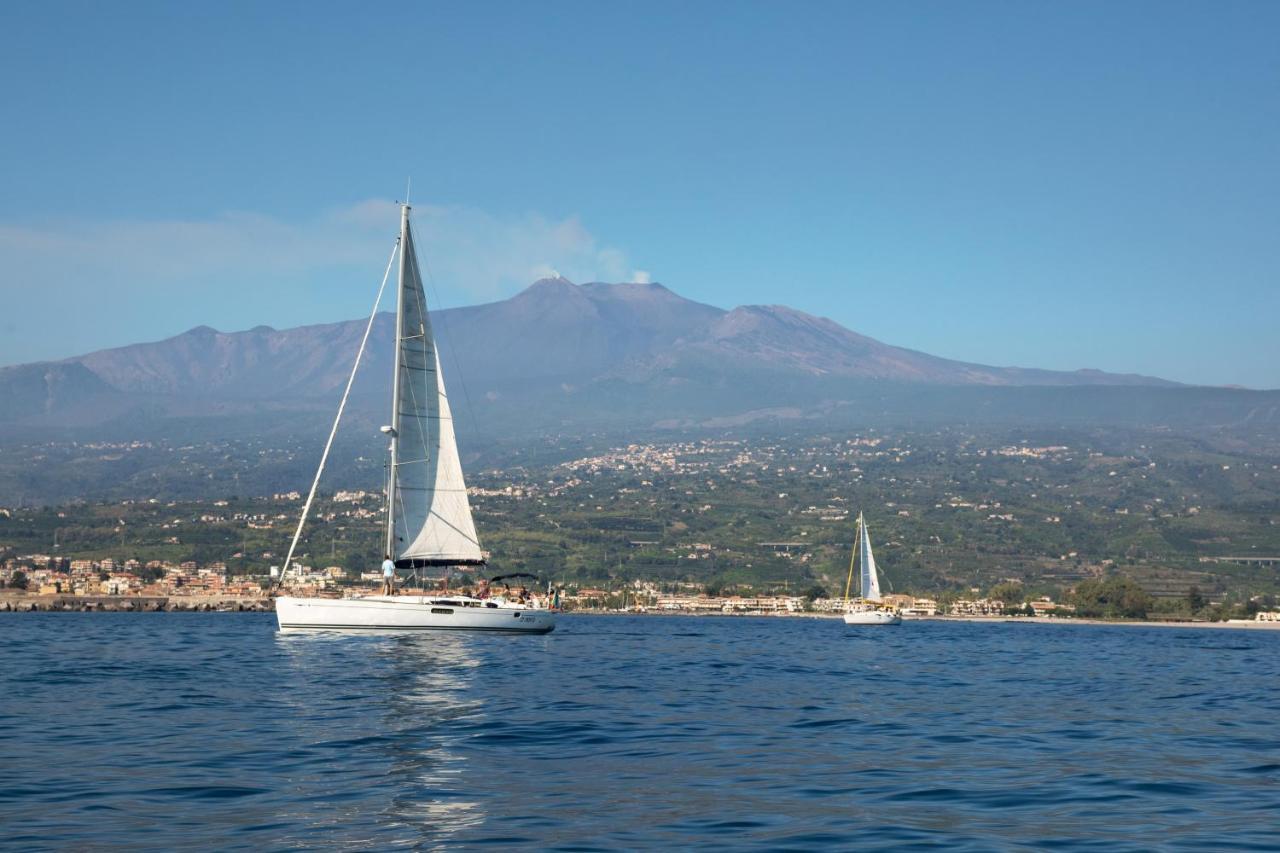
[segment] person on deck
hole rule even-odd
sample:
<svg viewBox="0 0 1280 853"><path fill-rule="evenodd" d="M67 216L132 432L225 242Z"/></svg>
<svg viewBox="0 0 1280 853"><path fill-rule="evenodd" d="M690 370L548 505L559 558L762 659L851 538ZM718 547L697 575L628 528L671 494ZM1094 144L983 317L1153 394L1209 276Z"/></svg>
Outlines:
<svg viewBox="0 0 1280 853"><path fill-rule="evenodd" d="M388 595L395 595L394 581L395 577L395 564L391 559L389 554L387 554L382 564L383 580L383 594Z"/></svg>

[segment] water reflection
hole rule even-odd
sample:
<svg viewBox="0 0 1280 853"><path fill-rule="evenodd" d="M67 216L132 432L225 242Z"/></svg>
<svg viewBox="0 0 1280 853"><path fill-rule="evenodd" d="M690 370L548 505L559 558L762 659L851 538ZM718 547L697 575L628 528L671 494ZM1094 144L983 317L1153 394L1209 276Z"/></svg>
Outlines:
<svg viewBox="0 0 1280 853"><path fill-rule="evenodd" d="M416 828L424 839L441 842L482 825L485 817L479 801L466 793L474 788L466 782L467 756L457 735L452 734L460 729L483 726L485 718L484 706L471 689L480 669L480 659L473 647L476 638L458 634L396 637L396 642L380 652L388 663L383 680L388 694L383 718L387 730L396 732L395 738L383 744L391 763L390 776L396 789L385 816L392 821Z"/></svg>
<svg viewBox="0 0 1280 853"><path fill-rule="evenodd" d="M409 635L350 635L319 631L276 634L276 646L287 672L280 692L293 728L312 757L305 771L295 775L294 809L277 816L282 822L307 825L300 836L313 843L315 836L358 843L441 843L460 832L474 830L485 818L477 797L466 794L467 756L452 731L485 725L485 708L472 689L482 663L473 637L457 634ZM359 785L355 790L334 790L335 773Z"/></svg>

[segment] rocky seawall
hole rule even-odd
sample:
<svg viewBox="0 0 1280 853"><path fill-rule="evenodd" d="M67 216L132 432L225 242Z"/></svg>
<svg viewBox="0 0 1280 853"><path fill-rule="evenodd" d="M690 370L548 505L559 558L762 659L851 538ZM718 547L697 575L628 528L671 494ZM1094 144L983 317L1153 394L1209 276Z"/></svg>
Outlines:
<svg viewBox="0 0 1280 853"><path fill-rule="evenodd" d="M20 595L0 597L0 613L11 612L274 612L274 599L215 596L183 596L177 597L145 596Z"/></svg>

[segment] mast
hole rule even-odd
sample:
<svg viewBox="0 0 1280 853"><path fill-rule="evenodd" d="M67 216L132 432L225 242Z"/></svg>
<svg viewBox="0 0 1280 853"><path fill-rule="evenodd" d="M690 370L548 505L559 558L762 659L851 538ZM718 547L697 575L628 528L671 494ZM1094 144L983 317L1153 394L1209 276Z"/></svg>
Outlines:
<svg viewBox="0 0 1280 853"><path fill-rule="evenodd" d="M409 217L411 208L406 203L402 208L400 261L392 422L385 429L391 439L388 484L387 550L399 568L416 568L428 565L480 564L484 562L471 513L438 352L430 320Z"/></svg>
<svg viewBox="0 0 1280 853"><path fill-rule="evenodd" d="M402 216L400 238L400 260L398 272L397 303L395 322L395 349L393 373L391 425L389 430L390 442L390 465L387 489L387 527L385 552L392 560L396 560L395 543L395 517L398 456L398 445L400 426L400 381L402 361L402 325L404 305L404 285L408 260L407 245L410 206L406 202L402 207Z"/></svg>

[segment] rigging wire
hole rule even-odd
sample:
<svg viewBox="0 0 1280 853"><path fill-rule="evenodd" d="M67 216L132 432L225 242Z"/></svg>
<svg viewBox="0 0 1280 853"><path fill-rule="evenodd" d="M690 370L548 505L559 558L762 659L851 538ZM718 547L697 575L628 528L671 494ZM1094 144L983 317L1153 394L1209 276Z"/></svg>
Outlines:
<svg viewBox="0 0 1280 853"><path fill-rule="evenodd" d="M314 500L323 471L337 431L377 314L400 241L398 237L390 257L354 363L340 402L339 408L324 448L321 460L305 503L285 561L275 583L270 589L281 586L288 572L309 511Z"/></svg>

